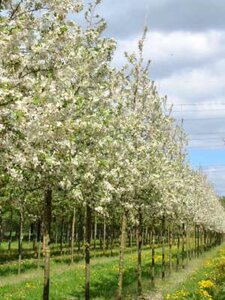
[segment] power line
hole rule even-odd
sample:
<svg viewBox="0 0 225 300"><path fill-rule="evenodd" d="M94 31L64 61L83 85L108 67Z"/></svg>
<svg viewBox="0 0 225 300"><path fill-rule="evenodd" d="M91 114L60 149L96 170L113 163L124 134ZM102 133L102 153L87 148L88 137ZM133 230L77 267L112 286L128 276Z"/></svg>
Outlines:
<svg viewBox="0 0 225 300"><path fill-rule="evenodd" d="M205 168L209 168L216 167L214 168L219 167L225 167L225 164L213 164L209 165L200 165L196 167Z"/></svg>
<svg viewBox="0 0 225 300"><path fill-rule="evenodd" d="M209 172L214 173L225 173L225 170L217 170L213 169L215 170L208 170ZM206 168L204 171L203 169L203 171L207 172Z"/></svg>
<svg viewBox="0 0 225 300"><path fill-rule="evenodd" d="M217 105L215 106L223 105L221 106L225 105L225 102L217 103L207 102L209 103L205 102L205 103L203 102L201 103L169 103L171 104L167 103L168 107L169 105L174 106L193 106L210 105L214 106Z"/></svg>
<svg viewBox="0 0 225 300"><path fill-rule="evenodd" d="M192 149L190 148L205 149L209 150L218 149L224 149L225 151L225 146L219 145L210 145L206 146L188 145L187 148Z"/></svg>
<svg viewBox="0 0 225 300"><path fill-rule="evenodd" d="M177 120L182 121L180 120L187 121L194 121L209 120L225 120L225 117L221 117L217 118L174 118Z"/></svg>
<svg viewBox="0 0 225 300"><path fill-rule="evenodd" d="M192 135L211 135L220 134L224 134L225 136L225 132L204 132L200 133L196 132L198 133L189 133L190 137Z"/></svg>
<svg viewBox="0 0 225 300"><path fill-rule="evenodd" d="M222 142L223 141L225 140L221 137L217 137L219 138L199 138L189 139L189 141L197 141L212 140L220 140L220 138Z"/></svg>
<svg viewBox="0 0 225 300"><path fill-rule="evenodd" d="M207 111L205 112L211 111L209 112L214 111L225 111L225 109L202 109L196 110L192 109L194 110L173 110L170 112L175 113L182 113L197 112L202 112Z"/></svg>

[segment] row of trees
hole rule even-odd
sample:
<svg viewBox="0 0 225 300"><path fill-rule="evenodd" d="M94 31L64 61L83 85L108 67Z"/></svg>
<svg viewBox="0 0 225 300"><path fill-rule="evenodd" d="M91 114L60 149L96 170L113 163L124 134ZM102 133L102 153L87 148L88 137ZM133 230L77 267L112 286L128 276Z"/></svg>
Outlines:
<svg viewBox="0 0 225 300"><path fill-rule="evenodd" d="M146 31L138 46L138 55L126 53L127 64L120 69L112 68L111 61L117 45L113 39L105 38L102 34L106 26L105 21L95 14L95 10L100 1L90 4L84 14L82 2L73 0L25 0L20 1L2 0L0 4L0 77L1 195L1 207L19 211L20 221L20 246L22 237L22 230L25 219L32 223L40 223L42 228L43 250L45 261L43 299L49 299L51 222L53 216L60 216L62 212L72 217L71 236L71 250L74 246L75 218L77 208L82 206L85 243L85 299L90 299L90 247L94 215L99 214L105 218L114 217L120 227L120 244L118 290L117 298L122 299L123 265L126 239L127 221L137 227L138 245L138 287L141 294L141 255L143 232L143 226L151 227L159 220L182 226L198 226L221 234L225 228L225 216L223 208L206 178L201 172L192 170L186 159L186 138L181 127L177 126L171 115L172 108L167 109L165 100L158 95L155 85L149 78L149 63L144 63L143 50Z"/></svg>

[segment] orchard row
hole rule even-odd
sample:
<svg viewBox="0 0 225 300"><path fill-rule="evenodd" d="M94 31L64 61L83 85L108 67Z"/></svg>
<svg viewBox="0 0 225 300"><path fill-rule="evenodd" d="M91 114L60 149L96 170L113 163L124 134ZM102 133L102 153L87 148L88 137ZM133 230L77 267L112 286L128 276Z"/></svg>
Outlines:
<svg viewBox="0 0 225 300"><path fill-rule="evenodd" d="M185 236L185 228L200 228L206 238L217 243L225 229L225 216L224 209L205 175L191 168L186 158L187 139L183 130L171 116L172 108L167 106L165 98L161 98L154 83L149 77L149 63L144 61L143 52L146 30L139 42L137 54L125 54L128 63L120 68L113 67L112 62L116 48L116 43L113 39L105 38L103 34L106 24L95 12L100 1L90 4L85 11L80 0L28 0L16 2L2 0L0 6L0 73L1 199L1 218L10 219L10 213L18 212L19 220L19 257L22 253L23 223L40 225L39 235L43 241L43 253L45 258L43 300L49 299L50 276L50 242L56 234L55 220L63 217L72 219L70 236L72 260L73 255L76 222L75 217L80 209L79 217L82 221L79 230L84 226L82 235L85 240L85 299L90 299L90 245L93 238L93 225L95 216L101 216L105 221L113 219L120 231L120 242L118 285L117 299L122 299L123 270L127 225L136 228L138 255L138 287L141 295L141 254L143 236L146 228L154 235L155 226L161 230L162 244L165 245L165 222L182 229ZM1 225L1 233L5 232Z"/></svg>

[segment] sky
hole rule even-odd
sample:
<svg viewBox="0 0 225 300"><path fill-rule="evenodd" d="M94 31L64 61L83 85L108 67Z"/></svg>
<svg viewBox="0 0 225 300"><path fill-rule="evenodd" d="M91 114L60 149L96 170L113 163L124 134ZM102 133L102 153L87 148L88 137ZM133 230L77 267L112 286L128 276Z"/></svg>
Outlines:
<svg viewBox="0 0 225 300"><path fill-rule="evenodd" d="M184 128L189 137L188 158L195 169L200 167L208 176L218 194L225 195L225 145L224 141L225 137L225 22L224 18L225 12L225 0L219 0L110 0L103 0L97 11L106 19L108 25L106 35L114 38L118 41L118 46L114 61L115 65L120 66L125 62L124 51L132 52L137 50L137 43L142 35L144 25L148 26L149 30L145 45L145 58L151 60L150 76L155 82L161 96L167 95L169 104L173 104L174 116L178 122L183 119Z"/></svg>

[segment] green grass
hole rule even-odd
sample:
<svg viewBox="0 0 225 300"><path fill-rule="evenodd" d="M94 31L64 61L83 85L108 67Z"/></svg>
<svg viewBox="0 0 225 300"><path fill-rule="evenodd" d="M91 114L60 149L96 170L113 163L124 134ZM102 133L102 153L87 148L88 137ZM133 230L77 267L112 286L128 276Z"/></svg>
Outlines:
<svg viewBox="0 0 225 300"><path fill-rule="evenodd" d="M43 270L36 270L36 260L24 260L24 273L19 276L13 274L17 269L17 263L11 263L8 271L4 269L6 265L1 266L0 271L0 275L12 274L9 276L0 277L0 300L6 300L10 299L19 300L37 300L41 299L42 291L42 284ZM76 261L74 265L69 265L70 259L67 255L60 257L53 257L51 261L51 278L50 299L55 300L84 299L84 265L82 255L76 257ZM107 252L108 257L103 257L102 251L96 251L96 257L91 259L91 299L114 299L117 291L118 267L118 249L113 250L114 256L110 256L110 251ZM136 251L128 248L125 257L124 288L124 299L136 299L137 291L136 281L137 277L136 269L137 259ZM150 283L151 261L151 249L146 246L143 251L142 266L143 284L144 292L149 294L152 289ZM156 276L160 277L161 265L161 249L157 248L155 257L156 265ZM175 265L176 248L174 246L173 251L173 261ZM167 275L168 273L168 249L166 246Z"/></svg>
<svg viewBox="0 0 225 300"><path fill-rule="evenodd" d="M1 265L0 270L0 277L9 275L18 274L18 261L17 244L15 241L12 245L12 250L10 255L6 252L7 247L7 243L2 243L0 250L0 261ZM38 261L36 260L34 251L30 248L32 245L26 242L23 246L23 252L21 264L21 273L25 273L29 271L37 269ZM55 244L51 246L51 260L53 263L64 264L70 264L71 260L70 249L68 246L64 248L63 254L61 256L59 251L60 246L59 244ZM91 250L92 255L94 258L103 257L111 257L118 256L119 252L118 248L112 249L106 249L104 255L102 249L98 248L95 250ZM74 261L77 262L83 260L83 251L76 250L74 253ZM131 248L127 247L126 253L131 253L129 252L135 251L136 247ZM39 264L42 269L43 266L43 257L41 257ZM147 246L143 246L143 250L149 247Z"/></svg>
<svg viewBox="0 0 225 300"><path fill-rule="evenodd" d="M62 264L52 261L51 295L50 299L60 300L73 299L84 299L84 291L83 287L84 283L84 263L80 261L72 266L66 264ZM114 299L117 289L118 267L118 257L101 257L92 259L91 280L91 299ZM42 291L42 276L41 272L32 273L32 272L26 274L30 276L31 280L27 280L27 276L12 276L4 279L0 292L0 299L14 299L16 300L25 299L29 300L40 299ZM125 259L124 287L124 291L128 298L127 290L136 280L136 252L126 254ZM151 266L150 267L151 255L150 249L143 250L143 280L149 278ZM161 260L160 249L156 249L156 273L160 274L160 268Z"/></svg>

